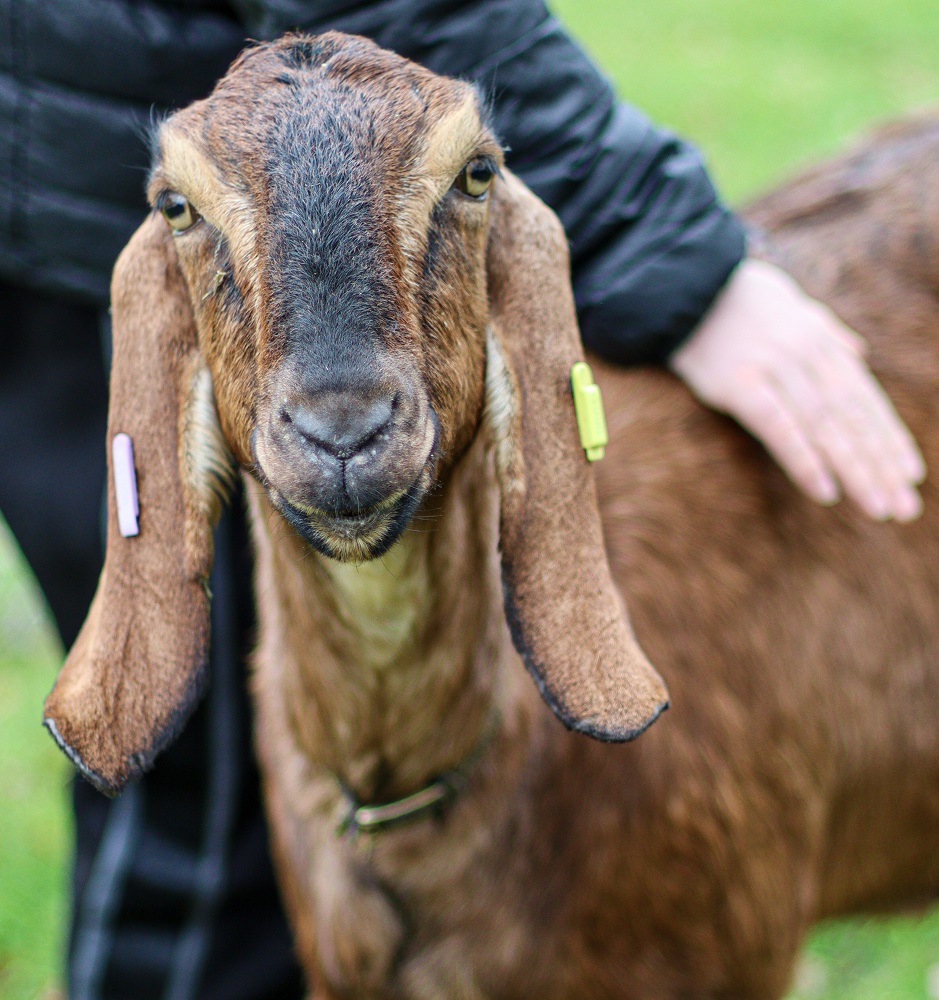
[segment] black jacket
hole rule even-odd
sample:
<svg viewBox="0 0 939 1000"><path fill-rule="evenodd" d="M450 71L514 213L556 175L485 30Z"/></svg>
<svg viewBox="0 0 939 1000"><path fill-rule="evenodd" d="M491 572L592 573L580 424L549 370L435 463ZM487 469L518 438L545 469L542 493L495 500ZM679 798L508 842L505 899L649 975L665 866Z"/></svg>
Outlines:
<svg viewBox="0 0 939 1000"><path fill-rule="evenodd" d="M10 281L95 302L105 302L112 262L146 210L142 192L148 158L146 135L152 116L206 94L248 38L269 39L295 27L317 32L331 27L363 34L437 71L478 81L493 102L495 127L510 150L507 163L560 215L571 241L575 293L585 342L619 361L661 360L688 334L744 253L742 226L720 203L694 149L651 123L639 112L615 100L610 86L539 0L51 0L0 0L0 276Z"/></svg>

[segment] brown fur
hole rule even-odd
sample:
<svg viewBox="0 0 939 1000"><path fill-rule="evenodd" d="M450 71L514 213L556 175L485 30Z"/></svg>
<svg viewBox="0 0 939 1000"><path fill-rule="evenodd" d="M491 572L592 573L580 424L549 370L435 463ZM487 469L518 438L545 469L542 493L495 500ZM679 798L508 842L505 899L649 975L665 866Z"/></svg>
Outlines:
<svg viewBox="0 0 939 1000"><path fill-rule="evenodd" d="M210 100L170 121L212 163L213 206L230 186L252 205L252 227L231 238L222 219L174 242L229 447L252 470L251 434L269 406L266 385L291 356L271 312L278 218L263 205L265 116L289 113L295 81L312 72L330 101L332 72L352 90L332 111L350 116L364 93L379 153L363 152L384 196L374 210L375 240L395 281L396 339L382 356L418 373L445 442L417 516L387 555L360 566L323 559L280 517L273 483L249 479L261 630L256 662L259 744L279 871L311 989L321 997L770 998L784 994L803 935L815 919L931 900L939 890L939 674L936 670L939 496L927 481L924 517L908 526L874 524L847 503L826 511L802 497L755 443L727 420L703 410L670 374L593 364L605 397L612 441L594 476L578 446L566 380L578 350L562 232L549 213L506 172L485 208L444 196L435 209L402 210L401 191L428 190L421 169L449 155L419 140L464 111L467 91L354 39L285 40L243 56ZM755 206L750 217L766 230L763 248L872 341L872 362L934 467L939 463L939 254L939 125L928 119L896 129ZM141 743L135 728L92 702L105 654L159 731L162 716L135 658L97 649L96 619L116 601L142 599L113 568L62 678L83 677L86 693L53 692L55 719L90 711L89 736L76 721L65 740L89 767L121 767L106 754L89 758L105 726L121 748ZM372 835L339 834L348 789L363 803L401 798L467 761L461 792L444 812ZM636 742L613 747L563 730L525 676L502 609L504 583L516 640L552 708L570 724L615 738L636 733L656 714L665 692L632 641L618 601L622 593L640 642L670 687L673 709ZM156 218L134 239L158 269L173 256ZM120 295L138 294L152 314L154 273L115 279ZM162 567L185 535L181 525L145 557ZM178 406L174 368L162 404L175 440ZM127 358L127 379L152 379L152 358ZM137 543L110 536L111 566ZM180 323L163 352L181 358Z"/></svg>
<svg viewBox="0 0 939 1000"><path fill-rule="evenodd" d="M99 789L112 794L147 767L150 760L175 736L201 695L209 630L208 576L212 561L212 537L205 520L210 507L205 490L184 485L180 471L181 447L178 428L193 425L187 417L199 362L196 334L179 270L171 254L170 239L162 220L151 219L139 229L117 263L112 300L114 343L108 439L123 431L134 440L141 513L141 535L130 543L118 531L109 447L108 538L105 564L91 611L46 703L45 720L56 741ZM139 685L125 683L129 676L142 679ZM216 481L217 473L211 470L208 483Z"/></svg>

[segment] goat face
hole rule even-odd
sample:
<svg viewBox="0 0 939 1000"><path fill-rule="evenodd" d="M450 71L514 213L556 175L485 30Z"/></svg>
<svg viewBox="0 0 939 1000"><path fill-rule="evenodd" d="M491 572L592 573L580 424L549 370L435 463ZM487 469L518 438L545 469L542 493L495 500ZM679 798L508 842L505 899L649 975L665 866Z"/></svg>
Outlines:
<svg viewBox="0 0 939 1000"><path fill-rule="evenodd" d="M603 739L631 739L666 707L666 690L632 639L606 560L593 480L578 439L569 381L571 366L583 358L569 284L566 238L554 215L505 169L498 178L500 154L471 87L430 73L361 39L327 34L318 38L289 37L244 53L209 98L175 115L161 127L149 195L157 210L139 228L116 265L112 289L114 343L108 435L130 434L138 458L140 536L122 538L111 476L106 563L88 619L46 703L46 725L73 761L102 791L113 792L150 765L196 705L205 675L213 527L236 461L263 484L273 506L313 546L334 559L373 559L394 542L429 489L443 481L486 417L499 496L502 579L511 637L547 701L566 725Z"/></svg>
<svg viewBox="0 0 939 1000"><path fill-rule="evenodd" d="M201 344L213 375L224 431L241 462L253 468L277 510L318 550L339 560L364 560L381 554L395 541L437 476L461 453L477 426L482 406L487 308L485 266L490 180L501 164L501 150L483 120L476 91L467 84L439 77L362 39L325 35L317 40L298 38L247 51L210 98L176 115L161 127L149 196L176 230L175 248L194 303Z"/></svg>

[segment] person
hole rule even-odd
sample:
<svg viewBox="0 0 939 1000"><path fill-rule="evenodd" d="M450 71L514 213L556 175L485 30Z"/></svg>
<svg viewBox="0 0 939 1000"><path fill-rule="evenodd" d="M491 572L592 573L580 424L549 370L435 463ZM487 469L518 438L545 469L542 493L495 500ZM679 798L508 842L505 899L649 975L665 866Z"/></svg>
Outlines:
<svg viewBox="0 0 939 1000"><path fill-rule="evenodd" d="M667 363L706 404L732 415L761 440L795 482L821 503L835 503L842 491L874 518L908 520L919 514L923 459L865 362L863 341L778 269L747 256L744 226L721 204L694 149L614 98L610 86L539 0L127 0L89 6L74 0L12 0L0 49L0 301L5 321L0 347L0 506L43 587L65 645L73 641L90 601L100 563L106 397L107 287L112 261L145 212L141 190L147 155L143 136L151 116L206 94L249 37L263 40L293 29L359 32L439 72L473 79L491 96L495 127L509 147L508 165L558 212L570 237L574 291L586 345L619 363ZM68 978L71 1000L300 997L302 988L268 860L243 670L251 633L250 554L237 501L219 527L213 576L211 686L181 738L144 778L111 803L81 781L74 785L76 836Z"/></svg>

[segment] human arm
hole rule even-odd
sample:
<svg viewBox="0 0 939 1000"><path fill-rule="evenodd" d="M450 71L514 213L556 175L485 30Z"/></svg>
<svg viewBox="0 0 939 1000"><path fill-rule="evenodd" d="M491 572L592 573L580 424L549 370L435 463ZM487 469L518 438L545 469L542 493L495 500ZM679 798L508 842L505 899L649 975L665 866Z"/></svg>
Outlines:
<svg viewBox="0 0 939 1000"><path fill-rule="evenodd" d="M668 363L705 403L732 415L762 441L795 482L821 502L835 502L839 484L873 517L905 520L917 515L920 504L914 485L923 476L922 462L914 443L866 366L857 338L820 305L807 298L782 272L744 259L745 242L742 224L721 204L694 148L650 122L638 110L615 100L611 87L539 0L380 0L358 5L342 0L234 0L254 13L249 32L269 38L295 26L312 30L335 28L362 33L440 72L473 78L491 98L496 129L509 147L508 163L559 215L570 238L574 293L585 343L600 354L619 363Z"/></svg>

